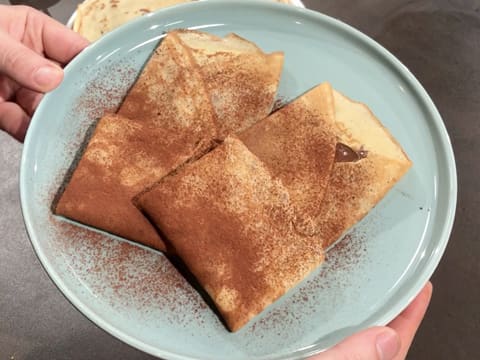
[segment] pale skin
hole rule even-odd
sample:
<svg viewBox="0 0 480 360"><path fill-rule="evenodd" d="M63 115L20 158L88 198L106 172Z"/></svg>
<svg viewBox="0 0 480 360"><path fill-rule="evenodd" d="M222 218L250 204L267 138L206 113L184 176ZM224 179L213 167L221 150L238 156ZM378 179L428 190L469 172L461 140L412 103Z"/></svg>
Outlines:
<svg viewBox="0 0 480 360"><path fill-rule="evenodd" d="M88 45L88 41L46 15L29 7L0 5L0 128L19 140L23 140L31 118L44 93L52 90L60 84L63 78L63 66Z"/></svg>
<svg viewBox="0 0 480 360"><path fill-rule="evenodd" d="M313 360L402 360L406 359L407 354L417 331L425 314L431 299L433 289L432 285L429 281L419 294L403 312L387 326L370 328L354 335L327 351L311 359Z"/></svg>
<svg viewBox="0 0 480 360"><path fill-rule="evenodd" d="M63 79L63 67L88 45L88 41L44 14L29 7L0 5L0 128L20 141L24 139L31 117L44 94L56 88ZM312 358L312 360L404 360L427 309L432 295L432 285L430 281L407 308L387 326L370 328L354 335L328 350Z"/></svg>

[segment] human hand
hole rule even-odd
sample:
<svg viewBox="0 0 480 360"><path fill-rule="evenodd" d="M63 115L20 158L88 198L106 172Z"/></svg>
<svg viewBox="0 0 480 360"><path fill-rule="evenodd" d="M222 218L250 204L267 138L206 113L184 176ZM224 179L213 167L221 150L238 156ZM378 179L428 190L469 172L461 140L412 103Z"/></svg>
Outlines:
<svg viewBox="0 0 480 360"><path fill-rule="evenodd" d="M339 344L328 350L310 359L313 360L404 360L406 357L415 335L426 312L432 295L432 285L429 281L421 292L403 312L386 327L376 327L363 331L348 338Z"/></svg>
<svg viewBox="0 0 480 360"><path fill-rule="evenodd" d="M44 93L52 90L58 86L63 78L62 66L66 65L71 59L88 45L88 41L46 15L32 8L24 6L14 6L0 5L0 129L4 130L20 141L23 141L31 118Z"/></svg>

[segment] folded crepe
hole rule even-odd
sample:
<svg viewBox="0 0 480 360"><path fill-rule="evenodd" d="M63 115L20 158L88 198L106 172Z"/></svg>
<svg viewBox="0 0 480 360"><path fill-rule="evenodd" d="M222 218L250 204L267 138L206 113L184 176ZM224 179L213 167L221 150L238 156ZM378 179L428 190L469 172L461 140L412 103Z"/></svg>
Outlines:
<svg viewBox="0 0 480 360"><path fill-rule="evenodd" d="M336 158L331 177L322 202L320 212L317 219L318 231L317 236L321 238L325 249L331 246L344 233L363 218L387 193L402 177L411 168L411 162L398 143L365 104L352 101L337 91L333 91L337 134L338 140Z"/></svg>
<svg viewBox="0 0 480 360"><path fill-rule="evenodd" d="M210 146L211 142L217 135L214 110L211 103L209 94L203 81L200 70L193 60L188 49L183 45L174 33L169 33L162 41L148 61L139 77L128 93L119 109L118 114L130 118L141 119L170 132L169 137L163 140L168 144L171 139L183 138L185 143L185 149L181 149L180 153L193 154L197 152L201 152ZM162 152L161 147L156 150Z"/></svg>
<svg viewBox="0 0 480 360"><path fill-rule="evenodd" d="M90 141L81 159L56 207L56 214L61 215L80 222L144 244L151 247L163 250L165 245L153 227L130 201L133 196L163 174L163 157L151 149L156 147L158 132L152 131L145 123L128 119L114 114L108 114L100 120Z"/></svg>
<svg viewBox="0 0 480 360"><path fill-rule="evenodd" d="M278 178L288 190L291 202L296 210L295 226L298 231L306 235L312 235L318 232L318 226L315 222L319 215L323 198L332 170L335 158L337 141L332 87L327 82L316 87L289 104L238 135L242 141L269 169L274 177Z"/></svg>
<svg viewBox="0 0 480 360"><path fill-rule="evenodd" d="M220 139L243 130L268 116L272 110L280 79L283 63L283 53L265 54L254 44L234 34L228 35L224 38L201 32L186 30L170 31L163 42L169 41L174 48L182 48L170 52L160 49L147 65L145 76L142 74L126 98L118 113L128 117L153 118L169 116L168 111L175 114L175 107L165 107L165 102L170 101L174 106L178 101L176 94L163 91L163 87L158 88L157 83L165 76L172 75L167 66L170 56L177 54L176 63L184 62L183 66L192 66L199 71L206 91L215 112L215 137ZM186 103L181 97L181 107ZM167 71L159 71L163 67L167 67ZM171 83L172 87L176 85L175 81Z"/></svg>
<svg viewBox="0 0 480 360"><path fill-rule="evenodd" d="M220 140L231 134L236 134L268 116L273 108L283 66L284 57L283 52L265 53L253 43L234 34L229 34L223 38L202 32L187 30L180 30L172 32L189 48L195 62L199 65L216 113L218 133Z"/></svg>
<svg viewBox="0 0 480 360"><path fill-rule="evenodd" d="M166 37L149 61L121 107L118 116L110 114L101 119L83 155L55 209L55 213L160 250L165 250L165 245L149 223L131 203L132 197L186 161L201 154L211 146L211 140L215 137L214 114L207 94L197 68L182 45L175 41L175 37Z"/></svg>
<svg viewBox="0 0 480 360"><path fill-rule="evenodd" d="M193 0L137 0L133 1L129 0L87 0L78 5L73 29L91 42L95 41L106 33L131 20L138 17L162 8L192 1Z"/></svg>
<svg viewBox="0 0 480 360"><path fill-rule="evenodd" d="M287 189L296 212L295 225L300 234L321 238L326 249L345 232L364 217L384 196L388 191L410 168L411 163L399 145L365 105L354 102L332 89L327 82L311 90L291 103L240 134L239 137L246 145L270 170L275 177L279 178Z"/></svg>
<svg viewBox="0 0 480 360"><path fill-rule="evenodd" d="M309 238L299 235L295 229L293 222L295 216L288 191L281 181L272 176L269 169L239 140L233 137L227 137L224 143L197 161L189 164L163 179L150 190L138 197L137 204L166 236L178 254L214 302L230 330L236 331L265 308L299 282L324 260L323 248Z"/></svg>

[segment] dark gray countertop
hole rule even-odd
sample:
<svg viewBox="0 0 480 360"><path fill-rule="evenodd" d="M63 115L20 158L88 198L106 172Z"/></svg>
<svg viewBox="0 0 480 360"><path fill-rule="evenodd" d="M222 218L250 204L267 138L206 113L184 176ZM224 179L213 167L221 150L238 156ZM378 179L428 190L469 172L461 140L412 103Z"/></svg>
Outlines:
<svg viewBox="0 0 480 360"><path fill-rule="evenodd" d="M345 21L371 36L395 54L419 79L435 101L445 121L451 136L457 159L459 179L459 201L456 224L446 253L433 278L434 292L432 303L410 353L410 359L473 359L478 357L478 336L480 332L480 258L480 243L475 234L479 227L480 195L477 183L480 171L475 159L480 155L480 18L480 0L419 0L415 1L393 0L366 0L362 1L340 0L304 0L307 6ZM0 132L0 359L30 360L71 359L150 359L152 358L120 342L92 324L67 301L50 280L36 258L25 231L19 204L18 182L19 164L22 145ZM22 1L41 8L43 4L55 4L49 8L50 14L64 23L75 7L76 0ZM0 0L1 5L9 2Z"/></svg>

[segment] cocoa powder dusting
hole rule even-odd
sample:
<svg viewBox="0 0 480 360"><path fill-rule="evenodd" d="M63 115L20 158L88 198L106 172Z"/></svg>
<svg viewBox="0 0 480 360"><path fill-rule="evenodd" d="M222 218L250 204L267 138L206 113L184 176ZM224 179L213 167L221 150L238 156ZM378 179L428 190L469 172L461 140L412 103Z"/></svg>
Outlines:
<svg viewBox="0 0 480 360"><path fill-rule="evenodd" d="M288 328L301 328L306 318L311 318L320 309L325 306L325 298L332 300L337 296L341 298L343 289L351 286L351 274L360 270L364 266L367 249L367 238L364 230L354 229L337 242L327 253L324 264L283 299L280 304L275 305L249 327L248 332L261 338L272 331ZM282 336L296 336L296 334L287 335L282 330ZM328 297L324 295L328 293Z"/></svg>
<svg viewBox="0 0 480 360"><path fill-rule="evenodd" d="M205 302L163 255L140 247L128 242L115 239L110 236L77 225L50 213L49 218L52 234L53 250L66 265L66 271L71 272L73 277L81 280L83 285L97 297L107 301L117 310L130 309L144 314L159 310L164 314L172 324L188 327L189 322L194 321L201 325L210 312ZM80 90L80 94L66 120L76 124L76 133L62 144L65 161L52 177L51 185L44 192L44 202L54 208L59 197L89 139L88 129L94 130L96 121L106 112L114 112L121 103L127 91L138 75L138 69L127 59L115 62L106 61L106 66Z"/></svg>
<svg viewBox="0 0 480 360"><path fill-rule="evenodd" d="M56 250L60 253L75 277L80 279L85 287L97 297L107 301L111 307L120 311L130 309L146 314L152 311L160 311L166 314L172 324L188 326L189 322L196 321L198 326L204 322L204 313L210 311L201 297L167 259L163 255L122 240L114 239L107 235L71 223L52 215L51 222L57 239Z"/></svg>
<svg viewBox="0 0 480 360"><path fill-rule="evenodd" d="M307 269L312 269L321 262L323 254L322 249L309 239L297 235L289 224L293 219L293 212L288 205L288 197L285 189L280 182L273 180L268 170L238 139L227 138L224 143L198 161L184 168L172 177L165 178L150 192L143 195L139 202L143 210L164 232L194 275L213 298L231 330L236 331L252 317L284 293L305 275ZM256 175L243 176L248 173Z"/></svg>
<svg viewBox="0 0 480 360"><path fill-rule="evenodd" d="M94 79L88 81L72 109L70 117L78 119L83 118L92 121L101 117L106 113L114 113L117 109L125 96L130 85L136 78L138 71L128 60L115 62L110 64L106 64L106 68L111 67L108 71L110 75L100 74ZM112 75L110 72L114 73L115 83L108 80Z"/></svg>
<svg viewBox="0 0 480 360"><path fill-rule="evenodd" d="M209 54L199 49L190 48L193 57L202 70L203 79L208 88L217 117L217 123L219 131L219 136L222 140L229 134L234 134L244 130L268 115L272 108L275 96L274 84L278 83L280 76L279 58L275 55L271 55L247 52L238 54L227 50Z"/></svg>

